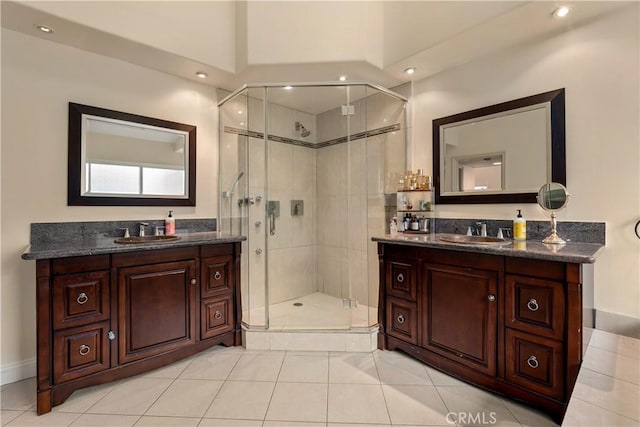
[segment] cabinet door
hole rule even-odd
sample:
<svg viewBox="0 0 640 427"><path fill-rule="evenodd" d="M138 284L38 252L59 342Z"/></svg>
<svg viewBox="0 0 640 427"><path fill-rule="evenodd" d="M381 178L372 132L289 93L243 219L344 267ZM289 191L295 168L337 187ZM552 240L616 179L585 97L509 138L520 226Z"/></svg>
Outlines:
<svg viewBox="0 0 640 427"><path fill-rule="evenodd" d="M200 339L205 339L217 336L233 330L234 323L232 295L224 297L204 299L201 302L201 324Z"/></svg>
<svg viewBox="0 0 640 427"><path fill-rule="evenodd" d="M54 328L58 329L88 324L109 319L109 271L97 271L65 275L55 276L53 280L53 301L52 314Z"/></svg>
<svg viewBox="0 0 640 427"><path fill-rule="evenodd" d="M234 279L233 275L234 269L234 260L232 255L225 255L201 260L201 298L207 298L232 291L234 283Z"/></svg>
<svg viewBox="0 0 640 427"><path fill-rule="evenodd" d="M416 276L416 270L415 263L408 260L390 259L386 261L385 271L386 269L386 291L388 295L406 299L415 302L417 297Z"/></svg>
<svg viewBox="0 0 640 427"><path fill-rule="evenodd" d="M434 352L489 375L496 375L497 296L497 272L435 264L423 264L422 286L424 310L423 346Z"/></svg>
<svg viewBox="0 0 640 427"><path fill-rule="evenodd" d="M557 339L562 339L564 332L564 294L562 282L548 279L541 279L524 276L512 275L507 275L505 292L506 298L506 313L507 326L537 335L542 335Z"/></svg>
<svg viewBox="0 0 640 427"><path fill-rule="evenodd" d="M53 367L53 376L55 384L90 375L108 369L110 365L108 332L109 328L109 321L79 327L66 329L54 334L53 343L54 350Z"/></svg>
<svg viewBox="0 0 640 427"><path fill-rule="evenodd" d="M195 312L197 281L195 261L178 261L122 268L118 273L118 288L119 363L126 363L169 351L195 343L196 330Z"/></svg>

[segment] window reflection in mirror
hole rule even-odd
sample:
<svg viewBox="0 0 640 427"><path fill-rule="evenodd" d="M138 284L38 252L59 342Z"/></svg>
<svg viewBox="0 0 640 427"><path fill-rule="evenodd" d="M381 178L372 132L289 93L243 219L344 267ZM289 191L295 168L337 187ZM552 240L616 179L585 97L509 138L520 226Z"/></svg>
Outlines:
<svg viewBox="0 0 640 427"><path fill-rule="evenodd" d="M69 166L68 205L186 205L195 206L195 126L188 125L94 107L69 103Z"/></svg>
<svg viewBox="0 0 640 427"><path fill-rule="evenodd" d="M433 121L434 182L436 203L508 203L535 202L536 193L541 183L552 181L565 182L565 155L564 88L437 119Z"/></svg>

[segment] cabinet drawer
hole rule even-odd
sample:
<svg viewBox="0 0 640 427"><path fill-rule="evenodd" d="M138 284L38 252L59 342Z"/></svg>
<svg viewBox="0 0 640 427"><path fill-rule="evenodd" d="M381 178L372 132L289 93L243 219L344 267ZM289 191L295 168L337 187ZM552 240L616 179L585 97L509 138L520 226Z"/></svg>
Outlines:
<svg viewBox="0 0 640 427"><path fill-rule="evenodd" d="M387 334L394 337L415 345L418 341L418 335L417 304L400 299L390 297L387 300L387 317L386 322Z"/></svg>
<svg viewBox="0 0 640 427"><path fill-rule="evenodd" d="M233 271L233 258L230 254L201 260L201 298L206 298L232 291L234 282Z"/></svg>
<svg viewBox="0 0 640 427"><path fill-rule="evenodd" d="M231 331L234 327L233 315L232 294L222 298L211 298L201 301L201 310L200 314L201 320L201 339L207 339Z"/></svg>
<svg viewBox="0 0 640 427"><path fill-rule="evenodd" d="M513 275L506 275L506 306L507 326L531 333L558 339L563 338L564 328L564 298L563 283L547 279L542 279Z"/></svg>
<svg viewBox="0 0 640 427"><path fill-rule="evenodd" d="M386 290L388 295L406 299L415 302L417 290L416 283L416 263L406 260L396 260L392 259L386 261Z"/></svg>
<svg viewBox="0 0 640 427"><path fill-rule="evenodd" d="M58 276L53 279L53 306L52 311L54 328L58 329L83 325L109 319L109 271L104 271L91 272Z"/></svg>
<svg viewBox="0 0 640 427"><path fill-rule="evenodd" d="M563 399L564 385L562 375L564 363L562 342L546 338L528 334L513 330L507 328L506 333L506 380L519 385L527 389L558 399Z"/></svg>
<svg viewBox="0 0 640 427"><path fill-rule="evenodd" d="M53 345L54 349L53 374L54 382L59 383L88 375L108 369L110 365L108 331L109 333L109 321L65 330L54 334Z"/></svg>

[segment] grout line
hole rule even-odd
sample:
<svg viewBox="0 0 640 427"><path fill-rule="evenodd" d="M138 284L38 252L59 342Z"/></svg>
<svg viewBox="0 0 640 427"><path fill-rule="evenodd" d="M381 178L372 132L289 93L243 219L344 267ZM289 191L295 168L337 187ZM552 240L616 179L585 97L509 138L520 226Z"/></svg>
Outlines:
<svg viewBox="0 0 640 427"><path fill-rule="evenodd" d="M244 351L242 351L240 355L227 374L224 380L222 380L222 384L220 386L218 390L215 394L212 400L204 412L204 413L198 425L200 425L213 404L219 395L220 395L221 391L229 380L229 377L238 364L244 353ZM229 347L232 348L234 347Z"/></svg>

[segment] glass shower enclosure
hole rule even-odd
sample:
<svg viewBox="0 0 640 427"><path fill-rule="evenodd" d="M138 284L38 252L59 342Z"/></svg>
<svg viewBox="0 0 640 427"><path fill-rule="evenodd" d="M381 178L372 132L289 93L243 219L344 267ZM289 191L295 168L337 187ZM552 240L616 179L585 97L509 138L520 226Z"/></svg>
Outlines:
<svg viewBox="0 0 640 427"><path fill-rule="evenodd" d="M377 324L378 276L377 247L370 237L387 233L398 180L406 170L406 99L392 91L367 83L287 84L246 85L219 102L219 198L218 227L222 235L243 235L248 238L242 244L241 280L243 324L246 329L283 330L340 330L369 328Z"/></svg>

